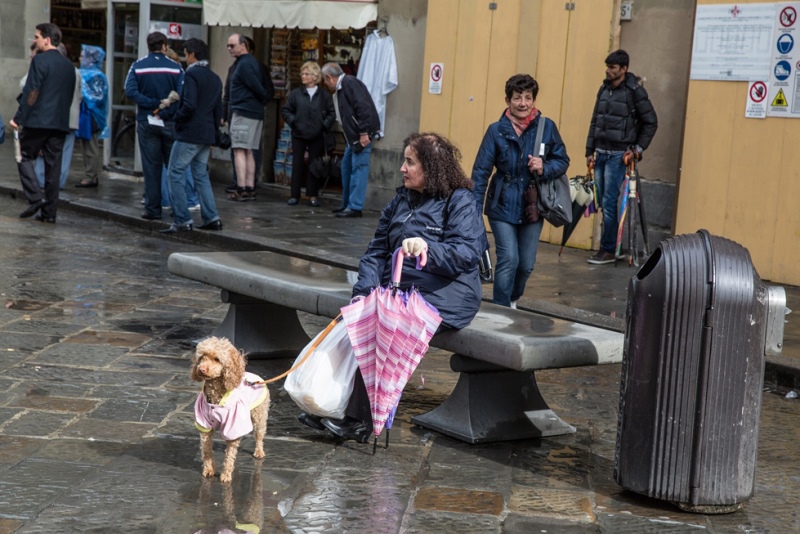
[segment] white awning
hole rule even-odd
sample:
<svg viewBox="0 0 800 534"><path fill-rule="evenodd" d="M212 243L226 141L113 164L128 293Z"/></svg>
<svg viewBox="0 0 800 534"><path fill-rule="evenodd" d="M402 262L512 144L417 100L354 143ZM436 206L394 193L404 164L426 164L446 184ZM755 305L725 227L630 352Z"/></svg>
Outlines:
<svg viewBox="0 0 800 534"><path fill-rule="evenodd" d="M369 22L377 20L377 0L203 0L203 9L204 23L208 25L311 29L329 29L364 28Z"/></svg>

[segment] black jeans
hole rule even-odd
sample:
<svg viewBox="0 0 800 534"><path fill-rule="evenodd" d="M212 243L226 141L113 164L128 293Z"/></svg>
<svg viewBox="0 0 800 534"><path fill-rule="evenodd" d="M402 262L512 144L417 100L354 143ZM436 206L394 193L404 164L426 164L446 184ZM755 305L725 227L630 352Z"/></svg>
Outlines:
<svg viewBox="0 0 800 534"><path fill-rule="evenodd" d="M292 163L291 190L291 198L299 199L301 194L301 189L305 180L306 195L309 197L318 197L318 186L317 181L308 170L310 163L322 156L324 149L323 137L311 140L303 139L296 137L292 137L292 150L293 154ZM304 154L307 148L309 155L309 165L305 165Z"/></svg>
<svg viewBox="0 0 800 534"><path fill-rule="evenodd" d="M33 204L43 199L51 204L41 210L44 217L55 218L59 194L62 157L64 142L67 132L53 129L35 128L26 127L21 129L19 137L20 144L21 160L17 165L24 194L29 203ZM43 156L45 168L45 180L44 191L39 185L35 172L35 161L40 151Z"/></svg>

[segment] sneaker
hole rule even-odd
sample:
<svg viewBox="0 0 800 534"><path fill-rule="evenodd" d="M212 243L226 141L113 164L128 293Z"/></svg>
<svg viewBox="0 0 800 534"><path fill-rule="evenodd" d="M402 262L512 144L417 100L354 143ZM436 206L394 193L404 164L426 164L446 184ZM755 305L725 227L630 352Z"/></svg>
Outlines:
<svg viewBox="0 0 800 534"><path fill-rule="evenodd" d="M519 301L511 301L510 304L510 308L515 309L517 309L517 302Z"/></svg>
<svg viewBox="0 0 800 534"><path fill-rule="evenodd" d="M615 263L617 258L614 253L601 250L587 260L587 263L595 265L610 264Z"/></svg>
<svg viewBox="0 0 800 534"><path fill-rule="evenodd" d="M196 212L201 210L201 206L198 202L198 204L191 206L188 209L188 211L192 212Z"/></svg>

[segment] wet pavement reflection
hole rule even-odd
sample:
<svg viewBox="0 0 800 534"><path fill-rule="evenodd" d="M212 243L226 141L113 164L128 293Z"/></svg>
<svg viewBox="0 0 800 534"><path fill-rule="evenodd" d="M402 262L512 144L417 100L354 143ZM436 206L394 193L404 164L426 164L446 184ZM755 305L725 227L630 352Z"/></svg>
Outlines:
<svg viewBox="0 0 800 534"><path fill-rule="evenodd" d="M199 439L193 423L193 403L199 387L188 376L191 341L210 332L226 314L216 289L169 275L165 264L171 252L211 250L201 245L163 238L62 209L56 226L18 220L21 202L0 197L0 387L0 533L102 532L106 533L335 532L577 532L641 533L652 532L800 532L800 403L769 392L764 394L755 497L740 512L722 516L692 515L664 503L623 491L613 480L619 365L540 372L536 377L545 398L564 420L578 429L575 435L501 443L469 445L411 425L410 418L440 404L456 384L447 353L433 349L425 358L404 391L388 449L339 442L296 421L298 410L279 383L273 385L265 459L254 460L252 435L243 439L231 485L201 476ZM291 359L251 361L248 369L264 377L276 376L292 364ZM302 315L303 325L311 336L328 324L328 319ZM224 442L215 440L214 455L220 463Z"/></svg>

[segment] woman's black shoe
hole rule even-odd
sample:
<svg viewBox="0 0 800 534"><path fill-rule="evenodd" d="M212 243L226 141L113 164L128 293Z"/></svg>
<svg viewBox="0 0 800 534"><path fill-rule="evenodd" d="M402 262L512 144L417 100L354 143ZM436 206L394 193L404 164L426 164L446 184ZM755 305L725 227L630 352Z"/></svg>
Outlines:
<svg viewBox="0 0 800 534"><path fill-rule="evenodd" d="M298 421L307 426L313 429L323 431L325 430L325 426L321 423L321 417L310 414L302 412L297 416Z"/></svg>
<svg viewBox="0 0 800 534"><path fill-rule="evenodd" d="M367 443L372 433L373 428L371 423L367 424L358 420L352 418L348 418L343 421L339 421L327 418L321 418L322 425L334 434L339 437L346 440L353 440L359 443Z"/></svg>

